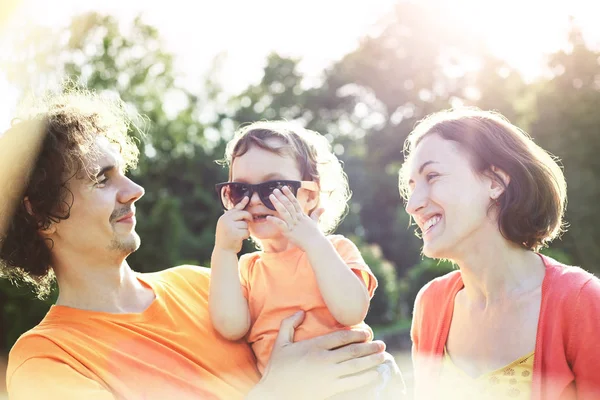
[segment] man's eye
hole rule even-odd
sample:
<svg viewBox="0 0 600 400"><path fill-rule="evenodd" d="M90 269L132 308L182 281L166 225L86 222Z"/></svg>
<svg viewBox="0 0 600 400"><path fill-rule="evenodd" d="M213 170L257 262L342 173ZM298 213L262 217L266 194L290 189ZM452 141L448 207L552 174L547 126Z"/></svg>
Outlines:
<svg viewBox="0 0 600 400"><path fill-rule="evenodd" d="M108 178L106 177L102 177L104 178L99 179L97 183L98 184L105 184L108 180Z"/></svg>

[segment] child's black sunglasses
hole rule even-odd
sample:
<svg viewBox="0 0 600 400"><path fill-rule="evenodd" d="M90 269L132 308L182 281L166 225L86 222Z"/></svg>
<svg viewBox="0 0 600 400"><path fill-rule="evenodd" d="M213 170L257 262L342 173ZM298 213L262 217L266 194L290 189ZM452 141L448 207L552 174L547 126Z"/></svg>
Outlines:
<svg viewBox="0 0 600 400"><path fill-rule="evenodd" d="M221 203L224 210L231 210L237 204L243 200L246 195L250 200L255 192L257 193L262 203L268 208L272 210L276 210L269 197L275 189L282 190L286 185L296 197L299 188L303 188L314 191L318 191L318 184L313 181L279 180L271 180L258 184L251 184L239 182L226 182L217 184L215 188L220 198Z"/></svg>

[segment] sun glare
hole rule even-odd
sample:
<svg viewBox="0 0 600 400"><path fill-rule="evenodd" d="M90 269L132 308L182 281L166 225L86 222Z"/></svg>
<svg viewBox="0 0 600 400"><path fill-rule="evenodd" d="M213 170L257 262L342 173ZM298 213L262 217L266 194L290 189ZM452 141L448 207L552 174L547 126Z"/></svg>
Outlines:
<svg viewBox="0 0 600 400"><path fill-rule="evenodd" d="M600 4L583 0L559 1L523 0L505 0L501 2L474 0L428 0L433 10L447 16L461 28L481 39L492 54L507 61L511 65L519 70L526 79L530 80L540 76L545 55L566 47L570 16L582 30L592 44L599 44L600 28L589 16L600 13Z"/></svg>
<svg viewBox="0 0 600 400"><path fill-rule="evenodd" d="M235 93L260 79L266 56L274 51L282 55L301 58L301 72L314 81L328 65L354 49L363 35L372 32L385 13L393 9L396 0L364 0L352 2L341 0L306 0L302 2L272 0L208 2L193 3L184 0L156 1L91 0L84 2L77 0L59 0L52 2L41 0L8 0L8 6L1 10L13 10L12 18L6 17L0 28L0 34L10 32L22 32L34 23L49 26L65 26L75 14L91 11L111 14L126 22L141 14L145 21L157 27L167 50L175 54L178 71L182 72L187 86L195 90L219 53L223 61L216 67L224 92ZM489 51L519 70L528 81L541 76L544 55L565 47L569 25L569 16L573 16L591 45L598 45L600 37L600 26L594 18L600 13L600 3L584 0L571 0L567 2L555 0L505 0L501 2L486 0L411 0L430 6L430 12L437 13L484 42ZM3 105L13 105L17 101L3 96ZM5 94L9 84L0 78L0 87ZM1 114L0 127L6 127L6 118Z"/></svg>

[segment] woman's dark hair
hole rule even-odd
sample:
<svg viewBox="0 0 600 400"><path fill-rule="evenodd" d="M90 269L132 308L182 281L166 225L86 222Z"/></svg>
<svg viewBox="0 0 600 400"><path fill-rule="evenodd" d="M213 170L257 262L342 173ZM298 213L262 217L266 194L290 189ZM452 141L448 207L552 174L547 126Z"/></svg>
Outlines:
<svg viewBox="0 0 600 400"><path fill-rule="evenodd" d="M12 280L23 281L33 285L38 297L42 298L49 294L54 277L51 267L51 257L52 241L44 236L42 231L54 224L68 218L73 199L67 184L70 179L86 170L84 161L97 154L96 140L99 134L118 146L126 168L135 166L139 153L135 143L128 133L132 120L127 115L124 105L120 100L104 98L89 92L80 90L72 90L62 94L46 96L35 105L27 108L27 114L15 120L4 136L18 139L19 135L43 135L38 157L33 168L24 179L28 179L19 197L5 233L0 238L0 274Z"/></svg>
<svg viewBox="0 0 600 400"><path fill-rule="evenodd" d="M527 249L538 251L559 235L564 229L563 219L566 202L566 183L563 172L554 157L535 143L528 134L512 124L500 114L475 108L466 108L448 110L432 114L420 121L407 138L404 151L406 161L424 137L434 134L457 143L470 154L473 168L478 173L492 173L491 166L497 167L503 171L511 178L504 192L498 200L498 223L500 231L505 238ZM408 190L406 171L403 167L400 172L400 191L403 198L408 199ZM505 184L500 177L495 176L500 183Z"/></svg>

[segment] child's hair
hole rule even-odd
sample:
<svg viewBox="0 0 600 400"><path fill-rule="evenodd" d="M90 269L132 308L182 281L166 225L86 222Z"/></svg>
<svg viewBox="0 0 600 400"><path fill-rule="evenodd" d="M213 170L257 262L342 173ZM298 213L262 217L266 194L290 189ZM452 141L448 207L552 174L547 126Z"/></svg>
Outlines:
<svg viewBox="0 0 600 400"><path fill-rule="evenodd" d="M223 163L229 167L229 179L231 179L231 167L234 160L247 152L253 145L279 155L287 153L295 158L302 176L302 180L318 182L320 190L318 206L325 210L320 219L319 226L326 233L333 232L345 215L348 207L347 203L351 195L346 174L343 170L341 163L333 153L330 145L326 138L317 132L306 129L296 124L285 121L260 121L245 126L237 130L233 138L227 145ZM283 146L273 146L271 138L275 138L283 142Z"/></svg>

